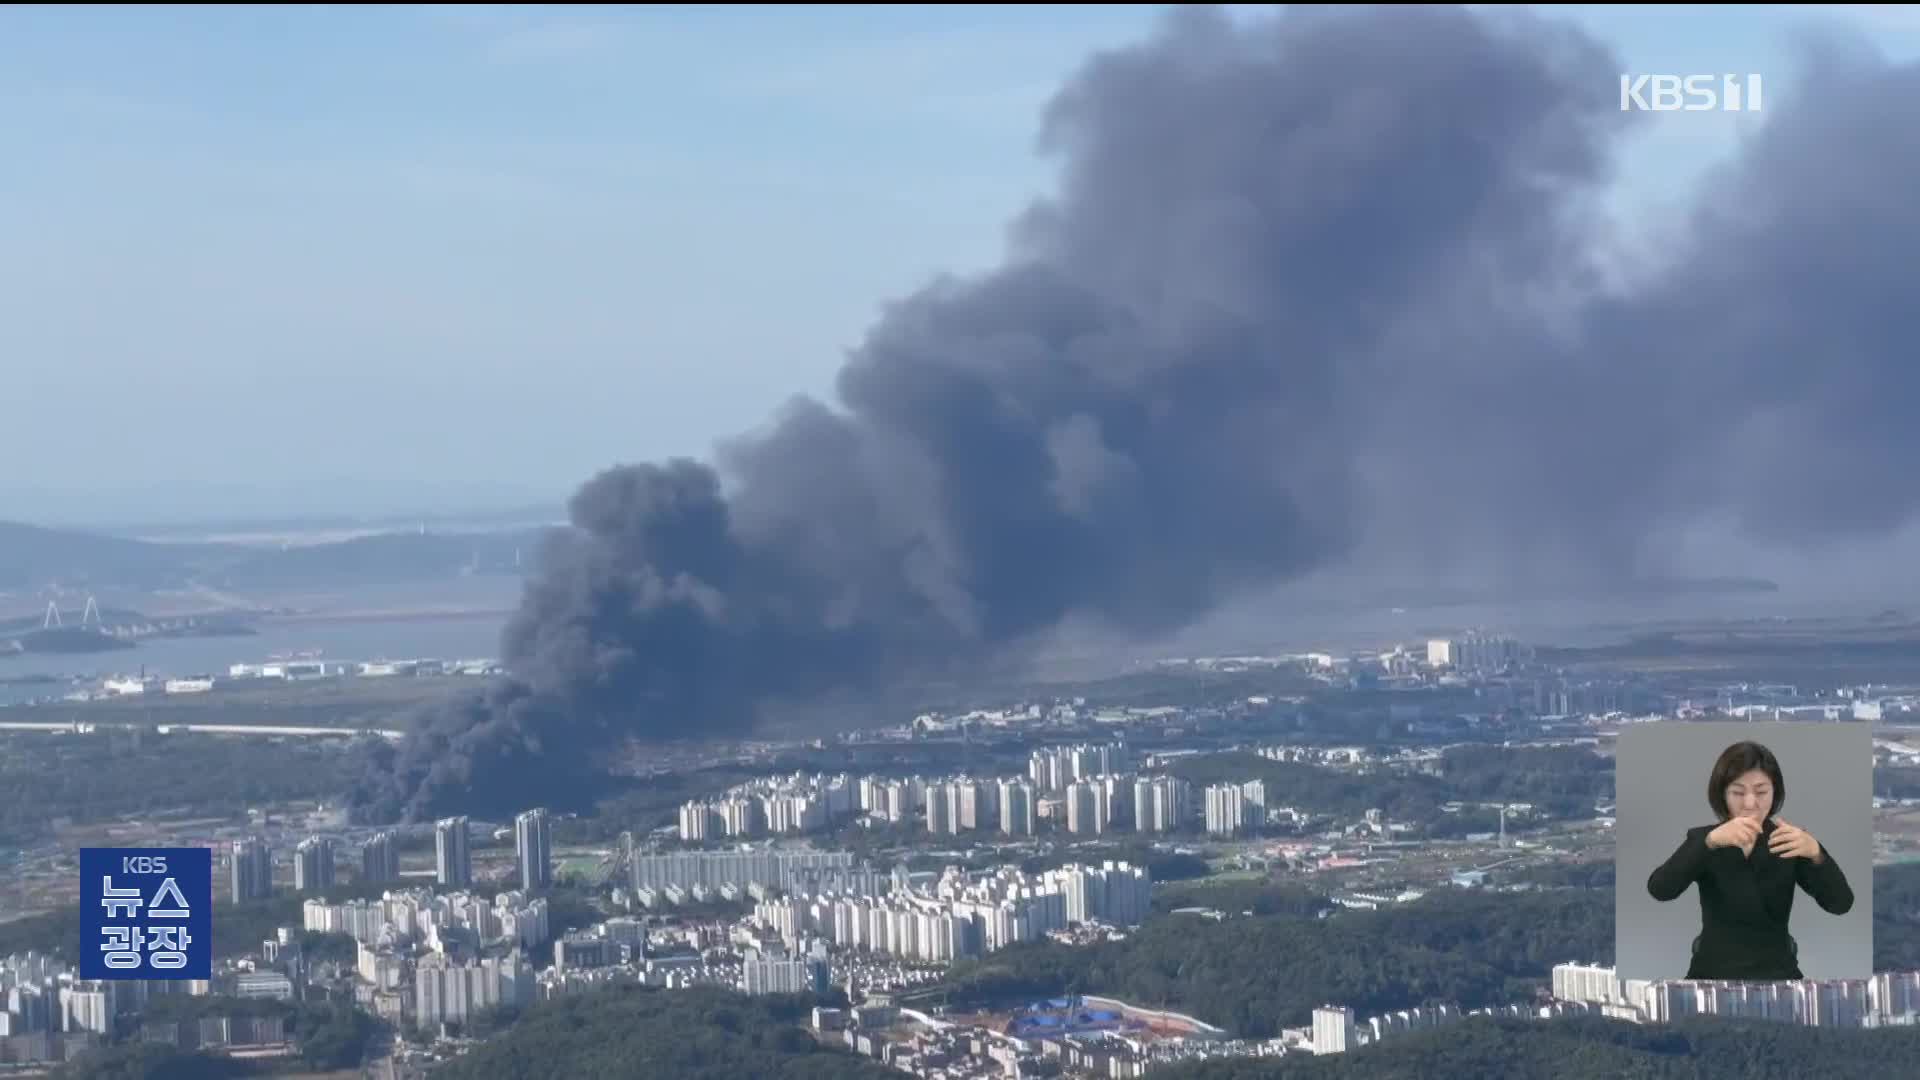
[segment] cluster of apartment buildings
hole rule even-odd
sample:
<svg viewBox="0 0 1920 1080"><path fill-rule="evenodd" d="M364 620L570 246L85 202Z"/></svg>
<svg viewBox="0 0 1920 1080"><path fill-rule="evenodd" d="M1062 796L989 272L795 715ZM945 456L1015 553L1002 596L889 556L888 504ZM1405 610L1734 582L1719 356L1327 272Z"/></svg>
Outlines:
<svg viewBox="0 0 1920 1080"><path fill-rule="evenodd" d="M1821 1027L1876 1027L1920 1012L1920 972L1880 972L1868 979L1761 982L1620 979L1614 967L1571 963L1552 968L1552 993L1560 1001L1587 1004L1604 1015L1645 1023L1664 1023L1691 1014L1778 1020Z"/></svg>
<svg viewBox="0 0 1920 1080"><path fill-rule="evenodd" d="M891 875L879 872L846 852L760 850L713 852L679 852L629 857L629 889L614 890L616 904L631 900L646 909L662 909L712 901L762 901L781 893L843 892L855 895L876 895L886 891L896 880L905 881L905 871L897 868Z"/></svg>
<svg viewBox="0 0 1920 1080"><path fill-rule="evenodd" d="M40 1065L67 1060L86 1050L98 1047L127 1030L126 1019L142 1010L152 998L169 995L207 996L216 990L235 997L283 997L279 987L287 980L276 972L270 980L255 971L223 975L216 980L84 980L72 966L50 955L29 952L0 958L0 1065ZM162 1041L185 1047L284 1045L289 1037L282 1017L204 1017L191 1022L141 1026L142 1041Z"/></svg>
<svg viewBox="0 0 1920 1080"><path fill-rule="evenodd" d="M522 891L505 891L489 899L464 892L436 893L426 888L386 892L381 898L350 900L335 904L320 898L308 899L303 906L303 928L308 931L347 934L363 945L376 945L386 940L415 941L434 951L446 951L456 931L465 931L480 943L501 941L529 949L549 940L548 904L544 898L530 898Z"/></svg>
<svg viewBox="0 0 1920 1080"><path fill-rule="evenodd" d="M1043 819L1071 836L1097 836L1124 829L1148 833L1166 833L1187 828L1195 819L1194 791L1186 781L1172 776L1135 774L1131 753L1124 743L1043 748L1032 752L1025 777L878 778L797 774L739 786L720 799L688 802L680 810L679 836L689 842L808 832L825 828L856 813L890 823L924 821L928 833L945 836L993 829L1008 837L1032 837ZM1228 836L1263 825L1269 816L1263 784L1255 782L1207 787L1199 808L1207 831Z"/></svg>
<svg viewBox="0 0 1920 1080"><path fill-rule="evenodd" d="M114 1012L114 987L145 988L148 982L110 983L81 981L71 966L51 956L32 952L0 958L0 1030L0 1063L45 1060L49 1049L31 1037L45 1035L108 1035Z"/></svg>
<svg viewBox="0 0 1920 1080"><path fill-rule="evenodd" d="M1426 1030L1472 1017L1506 1017L1520 1019L1546 1019L1583 1013L1588 1007L1577 1003L1558 1001L1545 1005L1512 1004L1463 1010L1444 1003L1387 1012L1357 1023L1352 1007L1328 1005L1315 1008L1310 1028L1284 1030L1280 1039L1261 1043L1221 1043L1210 1056L1267 1056L1271 1053L1306 1052L1317 1054L1343 1053L1358 1046L1375 1044L1394 1035Z"/></svg>
<svg viewBox="0 0 1920 1080"><path fill-rule="evenodd" d="M810 992L823 993L828 989L831 973L830 960L824 942L815 941L808 944L804 952L779 948L751 949L746 953L743 961L739 987L743 992L752 995Z"/></svg>
<svg viewBox="0 0 1920 1080"><path fill-rule="evenodd" d="M920 779L876 783L873 815L891 822L905 821L922 807L929 833L955 835L972 831L994 829L1011 838L1035 835L1038 821L1046 819L1073 836L1099 836L1126 826L1152 832L1170 832L1189 820L1190 789L1186 782L1173 777L1137 778L1121 773L1087 773L1056 789L1018 778L980 780L964 777L927 782Z"/></svg>
<svg viewBox="0 0 1920 1080"><path fill-rule="evenodd" d="M747 838L818 831L851 815L855 805L854 781L844 774L834 776L797 773L787 777L770 777L734 787L718 799L689 801L680 808L680 837L690 843L723 838Z"/></svg>
<svg viewBox="0 0 1920 1080"><path fill-rule="evenodd" d="M1463 1013L1447 1005L1397 1011L1356 1024L1352 1008L1329 1005L1314 1010L1309 1047L1316 1053L1337 1053L1399 1033L1436 1026L1470 1015L1503 1015L1541 1019L1586 1012L1642 1023L1667 1023L1690 1014L1775 1020L1812 1026L1858 1028L1913 1023L1920 1014L1920 972L1883 972L1863 980L1808 980L1773 982L1740 982L1619 979L1613 967L1565 962L1551 969L1552 1003L1541 1006L1512 1005Z"/></svg>
<svg viewBox="0 0 1920 1080"><path fill-rule="evenodd" d="M1111 861L1095 867L1072 865L1033 876L1007 866L974 876L953 868L925 886L889 890L883 894L833 893L796 895L764 901L754 908L753 921L777 934L792 949L813 937L841 947L937 965L994 951L1019 942L1038 940L1072 925L1099 922L1126 928L1144 921L1150 908L1151 880L1145 868Z"/></svg>
<svg viewBox="0 0 1920 1080"><path fill-rule="evenodd" d="M520 889L546 889L553 884L552 821L548 810L537 808L519 814L515 819L516 871ZM236 903L265 899L273 896L273 850L263 837L251 836L232 841L227 853L231 900ZM467 817L451 817L435 822L435 884L452 889L473 885L470 822ZM321 892L335 887L338 841L332 836L312 835L296 843L293 864L294 888L301 892ZM382 830L364 841L359 847L359 882L366 884L397 882L401 879L398 840L394 833Z"/></svg>
<svg viewBox="0 0 1920 1080"><path fill-rule="evenodd" d="M1429 639L1426 644L1426 661L1429 668L1467 674L1495 674L1505 672L1521 665L1528 659L1526 652L1518 642L1510 636L1481 632L1471 632L1457 637Z"/></svg>
<svg viewBox="0 0 1920 1080"><path fill-rule="evenodd" d="M549 812L543 808L534 808L518 814L515 819L516 877L522 890L548 889L553 883L552 822ZM464 815L437 820L434 827L435 849L435 883L441 886L455 888L471 886L473 882L470 821Z"/></svg>
<svg viewBox="0 0 1920 1080"><path fill-rule="evenodd" d="M424 1025L463 1021L474 1009L531 1001L533 971L524 957L551 939L547 901L518 891L501 892L490 900L463 892L435 894L430 888L388 892L378 899L358 899L336 904L310 898L303 906L304 930L348 934L358 943L355 967L362 1007L397 1022L407 1018Z"/></svg>
<svg viewBox="0 0 1920 1080"><path fill-rule="evenodd" d="M518 952L503 956L484 956L460 961L442 954L427 955L412 966L410 995L403 986L388 987L362 982L355 983L367 1010L397 1022L408 1019L428 1030L443 1024L463 1024L480 1012L501 1006L530 1004L535 998L533 969Z"/></svg>
<svg viewBox="0 0 1920 1080"><path fill-rule="evenodd" d="M1356 1021L1353 1008L1342 1006L1320 1006L1313 1011L1310 1041L1298 1047L1318 1054L1342 1053L1361 1045L1372 1044L1393 1035L1428 1029L1461 1019L1465 1015L1493 1015L1503 1011L1485 1009L1465 1014L1447 1003L1432 1006L1398 1010L1370 1018L1364 1023ZM1509 1015L1521 1015L1517 1006L1507 1011Z"/></svg>

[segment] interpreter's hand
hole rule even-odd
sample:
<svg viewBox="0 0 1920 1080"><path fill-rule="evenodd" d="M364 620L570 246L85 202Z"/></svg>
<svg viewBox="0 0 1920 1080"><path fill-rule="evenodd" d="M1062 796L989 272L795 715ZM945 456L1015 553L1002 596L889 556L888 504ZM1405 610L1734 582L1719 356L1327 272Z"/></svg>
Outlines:
<svg viewBox="0 0 1920 1080"><path fill-rule="evenodd" d="M1775 856L1785 858L1805 858L1818 862L1820 858L1821 849L1818 841L1808 832L1781 819L1776 819L1776 828L1770 839L1770 850Z"/></svg>
<svg viewBox="0 0 1920 1080"><path fill-rule="evenodd" d="M1708 848L1738 847L1744 856L1749 855L1762 831L1762 823L1749 818L1737 817L1728 820L1710 832L1705 839Z"/></svg>

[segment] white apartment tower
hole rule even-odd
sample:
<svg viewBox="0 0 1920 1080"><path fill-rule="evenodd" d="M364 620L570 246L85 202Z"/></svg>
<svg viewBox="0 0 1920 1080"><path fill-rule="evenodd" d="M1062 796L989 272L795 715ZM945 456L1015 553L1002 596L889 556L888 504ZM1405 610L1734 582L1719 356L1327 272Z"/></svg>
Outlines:
<svg viewBox="0 0 1920 1080"><path fill-rule="evenodd" d="M1035 792L1030 784L1019 781L1002 781L999 786L999 816L1001 831L1010 836L1032 836L1035 831Z"/></svg>

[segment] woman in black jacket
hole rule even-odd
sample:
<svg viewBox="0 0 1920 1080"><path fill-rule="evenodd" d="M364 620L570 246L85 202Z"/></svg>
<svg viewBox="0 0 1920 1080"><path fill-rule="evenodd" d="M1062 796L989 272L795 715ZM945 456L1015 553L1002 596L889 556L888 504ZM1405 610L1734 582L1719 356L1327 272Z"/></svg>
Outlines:
<svg viewBox="0 0 1920 1080"><path fill-rule="evenodd" d="M1787 931L1796 887L1804 889L1825 912L1844 916L1853 906L1853 892L1832 854L1809 833L1775 816L1784 803L1785 781L1775 755L1757 742L1741 742L1728 747L1718 759L1709 778L1708 799L1721 824L1691 828L1675 853L1649 876L1648 891L1656 901L1670 901L1682 895L1689 884L1698 883L1702 922L1686 979L1757 981L1802 979L1795 943Z"/></svg>

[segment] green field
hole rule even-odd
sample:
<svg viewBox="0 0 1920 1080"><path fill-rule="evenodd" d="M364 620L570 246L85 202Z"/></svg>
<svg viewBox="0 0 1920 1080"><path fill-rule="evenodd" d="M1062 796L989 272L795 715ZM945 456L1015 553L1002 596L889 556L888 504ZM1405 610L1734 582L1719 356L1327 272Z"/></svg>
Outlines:
<svg viewBox="0 0 1920 1080"><path fill-rule="evenodd" d="M599 872L601 861L598 856L582 854L555 856L555 875L573 875L581 877L591 877Z"/></svg>

